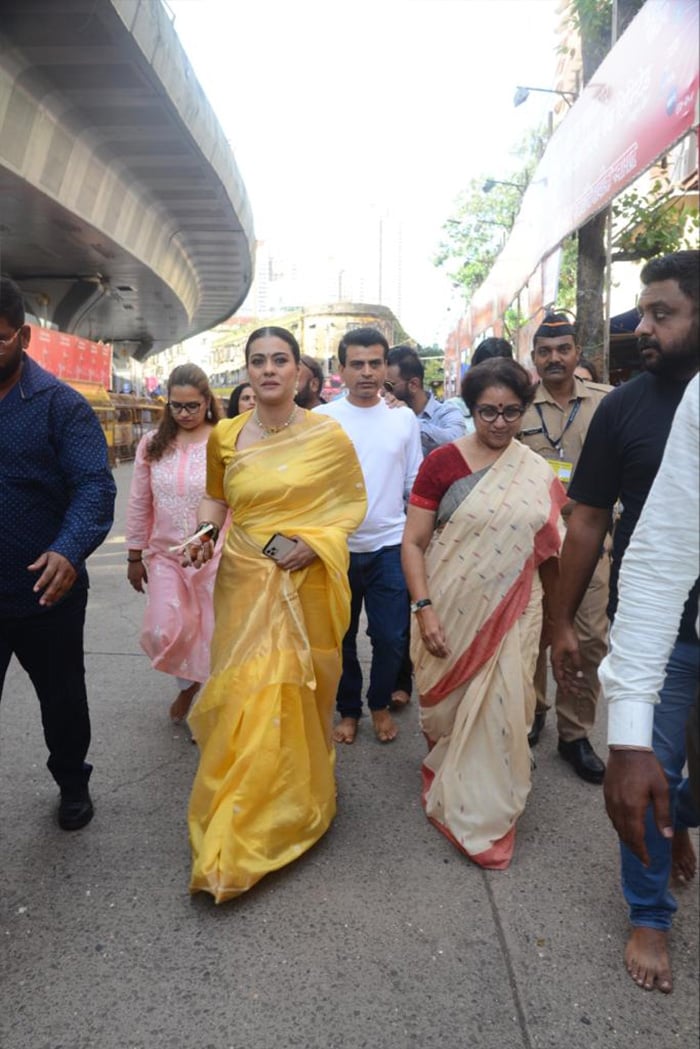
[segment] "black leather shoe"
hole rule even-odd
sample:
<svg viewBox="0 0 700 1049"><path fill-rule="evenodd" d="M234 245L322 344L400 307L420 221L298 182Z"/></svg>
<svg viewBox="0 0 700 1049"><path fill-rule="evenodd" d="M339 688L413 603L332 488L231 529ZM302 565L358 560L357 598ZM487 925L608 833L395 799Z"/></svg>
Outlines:
<svg viewBox="0 0 700 1049"><path fill-rule="evenodd" d="M94 814L94 808L87 787L79 793L62 794L58 812L58 823L62 830L76 830L82 828L90 822Z"/></svg>
<svg viewBox="0 0 700 1049"><path fill-rule="evenodd" d="M571 764L578 776L588 782L596 784L602 783L605 771L605 765L594 751L588 739L584 737L575 741L566 742L560 739L558 743L558 751L562 758Z"/></svg>
<svg viewBox="0 0 700 1049"><path fill-rule="evenodd" d="M534 747L538 743L540 736L545 724L546 716L546 711L540 711L535 713L533 724L527 738L530 747Z"/></svg>

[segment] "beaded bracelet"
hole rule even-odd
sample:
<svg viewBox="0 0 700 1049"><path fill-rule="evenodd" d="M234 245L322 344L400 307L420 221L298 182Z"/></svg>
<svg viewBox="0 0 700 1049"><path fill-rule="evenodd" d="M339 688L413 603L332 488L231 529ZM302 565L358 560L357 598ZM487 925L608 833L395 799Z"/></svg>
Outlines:
<svg viewBox="0 0 700 1049"><path fill-rule="evenodd" d="M131 557L127 557L127 563L141 563L142 561L142 557L133 558Z"/></svg>

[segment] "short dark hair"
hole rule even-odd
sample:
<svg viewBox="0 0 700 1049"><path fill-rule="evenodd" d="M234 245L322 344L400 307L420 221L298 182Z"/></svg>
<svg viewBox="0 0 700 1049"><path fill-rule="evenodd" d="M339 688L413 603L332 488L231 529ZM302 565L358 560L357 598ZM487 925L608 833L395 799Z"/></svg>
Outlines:
<svg viewBox="0 0 700 1049"><path fill-rule="evenodd" d="M700 301L700 252L696 249L679 251L656 257L648 261L641 270L640 279L643 285L668 280L675 280L683 294L694 303L697 309Z"/></svg>
<svg viewBox="0 0 700 1049"><path fill-rule="evenodd" d="M424 381L424 366L416 350L410 346L404 345L400 345L390 349L387 358L387 365L398 365L400 375L403 380L408 381L413 378L418 378L422 385Z"/></svg>
<svg viewBox="0 0 700 1049"><path fill-rule="evenodd" d="M599 379L597 368L593 361L585 357L581 356L577 363L577 367L581 367L586 369L590 373L591 381L598 383Z"/></svg>
<svg viewBox="0 0 700 1049"><path fill-rule="evenodd" d="M303 354L300 359L300 363L304 364L308 368L312 375L319 383L319 395L323 387L325 379L321 363L315 358L307 354Z"/></svg>
<svg viewBox="0 0 700 1049"><path fill-rule="evenodd" d="M511 390L524 406L530 404L534 397L535 388L527 370L518 361L502 358L492 358L468 369L461 384L461 395L471 414L483 391L494 386L503 386Z"/></svg>
<svg viewBox="0 0 700 1049"><path fill-rule="evenodd" d="M9 278L3 277L0 281L0 316L7 320L10 326L17 329L25 325L25 311L23 297L21 290L17 284Z"/></svg>
<svg viewBox="0 0 700 1049"><path fill-rule="evenodd" d="M358 346L366 348L376 345L382 346L384 360L386 361L389 351L389 345L387 339L378 329L371 327L361 327L349 330L341 339L338 346L338 356L341 366L345 367L346 361L346 351L349 346Z"/></svg>
<svg viewBox="0 0 700 1049"><path fill-rule="evenodd" d="M471 366L475 366L486 360L499 357L497 358L513 359L513 347L507 340L499 337L486 337L479 345L474 352L471 361Z"/></svg>
<svg viewBox="0 0 700 1049"><path fill-rule="evenodd" d="M236 386L233 390L229 399L226 414L227 418L231 419L239 415L239 404L242 393L247 389L252 387L251 382L245 381Z"/></svg>
<svg viewBox="0 0 700 1049"><path fill-rule="evenodd" d="M291 332L284 328L276 326L267 326L254 330L248 337L245 348L245 361L248 363L251 345L258 339L266 337L276 337L282 340L288 345L292 352L296 363L299 364L301 355L299 344L294 336Z"/></svg>

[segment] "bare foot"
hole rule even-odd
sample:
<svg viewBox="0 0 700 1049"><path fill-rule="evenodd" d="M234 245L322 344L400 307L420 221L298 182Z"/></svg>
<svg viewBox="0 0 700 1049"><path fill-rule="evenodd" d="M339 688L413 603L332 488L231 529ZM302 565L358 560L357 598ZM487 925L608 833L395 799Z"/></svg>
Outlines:
<svg viewBox="0 0 700 1049"><path fill-rule="evenodd" d="M333 742L350 744L354 743L357 732L358 724L358 719L351 717L342 717L332 734Z"/></svg>
<svg viewBox="0 0 700 1049"><path fill-rule="evenodd" d="M393 741L398 734L398 727L394 721L388 709L380 709L382 710L371 711L372 720L375 734L380 743L387 743Z"/></svg>
<svg viewBox="0 0 700 1049"><path fill-rule="evenodd" d="M397 709L402 709L410 703L411 697L410 693L405 690L395 690L391 695L391 706Z"/></svg>
<svg viewBox="0 0 700 1049"><path fill-rule="evenodd" d="M687 829L675 829L672 843L672 877L674 881L682 883L688 882L694 878L696 872L697 862L695 852Z"/></svg>
<svg viewBox="0 0 700 1049"><path fill-rule="evenodd" d="M635 983L642 988L650 991L657 987L662 993L669 994L672 990L672 977L667 942L667 931L638 926L633 929L625 949L625 962L628 972Z"/></svg>
<svg viewBox="0 0 700 1049"><path fill-rule="evenodd" d="M175 724L179 724L184 721L188 713L193 699L200 686L199 683L194 683L186 689L180 691L170 707L170 719Z"/></svg>

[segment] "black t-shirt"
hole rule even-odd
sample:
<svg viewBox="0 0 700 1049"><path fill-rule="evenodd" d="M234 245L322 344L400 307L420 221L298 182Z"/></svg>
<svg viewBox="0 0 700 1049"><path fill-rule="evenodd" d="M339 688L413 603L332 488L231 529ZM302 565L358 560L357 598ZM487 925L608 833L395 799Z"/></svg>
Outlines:
<svg viewBox="0 0 700 1049"><path fill-rule="evenodd" d="M591 422L568 492L570 499L597 508L612 509L619 498L623 513L614 531L608 614L612 620L617 603L617 581L620 564L658 470L676 410L682 398L687 383L644 373L633 380L615 389L602 400ZM695 626L699 591L697 581L684 609L678 640L697 640ZM697 541L693 535L688 541Z"/></svg>

